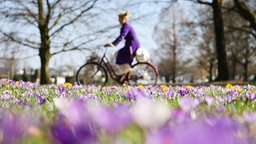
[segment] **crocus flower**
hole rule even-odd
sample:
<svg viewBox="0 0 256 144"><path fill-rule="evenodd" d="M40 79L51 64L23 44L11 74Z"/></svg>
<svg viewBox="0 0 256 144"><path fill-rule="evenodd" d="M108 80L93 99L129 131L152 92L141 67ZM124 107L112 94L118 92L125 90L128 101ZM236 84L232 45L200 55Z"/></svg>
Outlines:
<svg viewBox="0 0 256 144"><path fill-rule="evenodd" d="M2 140L4 140L0 143L12 144L10 143L17 143L24 135L27 128L27 123L25 123L29 120L24 119L21 115L9 113L7 114L4 113L3 116L0 121L0 128L2 132Z"/></svg>
<svg viewBox="0 0 256 144"><path fill-rule="evenodd" d="M228 103L230 103L236 101L236 98L232 96L226 96L225 98Z"/></svg>
<svg viewBox="0 0 256 144"><path fill-rule="evenodd" d="M150 131L146 136L145 144L174 144L173 141L173 132L170 127L166 127L168 126L161 128L156 131Z"/></svg>
<svg viewBox="0 0 256 144"><path fill-rule="evenodd" d="M201 118L197 120L179 124L174 126L172 136L173 144L250 144L247 138L245 137L240 137L236 134L240 133L244 133L244 135L246 135L238 121L236 121L228 117L210 117L208 118Z"/></svg>
<svg viewBox="0 0 256 144"><path fill-rule="evenodd" d="M175 123L181 123L188 120L191 120L191 114L188 112L186 112L180 108L176 108L178 109L172 109L171 112L171 121Z"/></svg>
<svg viewBox="0 0 256 144"><path fill-rule="evenodd" d="M176 95L176 93L170 90L169 90L166 95L171 98L174 98Z"/></svg>
<svg viewBox="0 0 256 144"><path fill-rule="evenodd" d="M138 124L142 127L149 128L154 128L159 127L166 123L170 118L171 115L169 106L166 104L162 102L157 101L153 101L149 99L142 99L137 101L136 101L132 108L132 114L135 121Z"/></svg>
<svg viewBox="0 0 256 144"><path fill-rule="evenodd" d="M69 96L69 91L66 90L64 86L62 87L58 87L56 91L57 94L61 94L61 96L65 97Z"/></svg>
<svg viewBox="0 0 256 144"><path fill-rule="evenodd" d="M161 85L160 87L162 88L163 92L167 92L169 88L169 87L165 85Z"/></svg>
<svg viewBox="0 0 256 144"><path fill-rule="evenodd" d="M68 123L68 120L64 117L66 116L60 115L57 122L56 123L52 125L51 130L53 137L57 140L62 144L67 144L78 143L78 141L75 137L73 132L72 131L71 127Z"/></svg>
<svg viewBox="0 0 256 144"><path fill-rule="evenodd" d="M249 100L252 101L256 99L256 93L247 92L246 95Z"/></svg>
<svg viewBox="0 0 256 144"><path fill-rule="evenodd" d="M245 113L244 116L245 120L250 123L255 123L256 121L256 113L254 112L250 112L252 113Z"/></svg>
<svg viewBox="0 0 256 144"><path fill-rule="evenodd" d="M92 133L91 129L86 120L83 121L85 121L84 123L80 123L74 124L70 123L69 119L67 119L64 115L60 114L59 113L58 121L54 124L51 127L51 131L54 138L62 144L92 144L96 143L96 136Z"/></svg>
<svg viewBox="0 0 256 144"><path fill-rule="evenodd" d="M110 108L110 107L107 106L102 104L98 104L94 105L91 105L87 107L89 115L94 124L101 128L108 132L112 133L116 133L121 131L122 129L126 127L132 122L132 118L128 107L126 105L122 105L120 104Z"/></svg>
<svg viewBox="0 0 256 144"><path fill-rule="evenodd" d="M38 97L38 102L41 107L46 101L46 98L44 97Z"/></svg>
<svg viewBox="0 0 256 144"><path fill-rule="evenodd" d="M4 93L0 95L0 98L5 100L14 98L13 94L12 96L12 91L8 90L6 90L3 92Z"/></svg>
<svg viewBox="0 0 256 144"><path fill-rule="evenodd" d="M240 92L234 89L230 89L229 91L228 89L228 94L230 94L232 96L237 96L239 93Z"/></svg>
<svg viewBox="0 0 256 144"><path fill-rule="evenodd" d="M186 121L182 123L178 123L171 125L163 127L155 131L150 131L146 137L146 144L183 144L250 144L251 141L246 137L241 137L237 135L239 132L245 135L248 134L242 129L242 125L238 122L228 117L200 117L199 119L195 120Z"/></svg>
<svg viewBox="0 0 256 144"><path fill-rule="evenodd" d="M56 97L54 98L53 99L54 104L56 107L57 108L61 110L66 108L69 102L69 100L67 98L63 97Z"/></svg>
<svg viewBox="0 0 256 144"><path fill-rule="evenodd" d="M192 89L187 89L181 88L183 89L178 90L178 93L182 96L184 96L188 94L191 90Z"/></svg>
<svg viewBox="0 0 256 144"><path fill-rule="evenodd" d="M210 96L207 96L206 95L205 100L208 105L212 105L215 101L215 99L214 98Z"/></svg>
<svg viewBox="0 0 256 144"><path fill-rule="evenodd" d="M13 103L16 104L22 104L22 99L21 98L17 98L13 100Z"/></svg>
<svg viewBox="0 0 256 144"><path fill-rule="evenodd" d="M144 98L142 97L147 98L145 97L149 98L150 96L150 95L146 93L144 89L136 87L130 89L126 92L128 93L124 93L123 96L128 99L133 100L139 99L140 98Z"/></svg>
<svg viewBox="0 0 256 144"><path fill-rule="evenodd" d="M216 105L216 109L218 112L222 112L226 110L226 107L222 105L218 105L217 107Z"/></svg>
<svg viewBox="0 0 256 144"><path fill-rule="evenodd" d="M232 88L232 84L228 83L226 86L226 88Z"/></svg>
<svg viewBox="0 0 256 144"><path fill-rule="evenodd" d="M179 106L185 111L190 111L196 108L200 103L198 99L195 99L191 97L183 97L179 99Z"/></svg>
<svg viewBox="0 0 256 144"><path fill-rule="evenodd" d="M216 99L220 102L225 102L225 100L223 96L218 96Z"/></svg>

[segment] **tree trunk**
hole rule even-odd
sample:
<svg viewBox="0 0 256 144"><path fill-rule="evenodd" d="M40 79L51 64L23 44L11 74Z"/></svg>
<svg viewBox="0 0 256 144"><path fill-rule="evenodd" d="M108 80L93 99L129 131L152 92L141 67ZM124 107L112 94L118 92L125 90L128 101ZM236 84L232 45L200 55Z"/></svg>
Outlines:
<svg viewBox="0 0 256 144"><path fill-rule="evenodd" d="M177 59L176 58L177 44L176 28L176 22L175 24L176 20L174 16L173 31L174 31L173 34L173 45L172 50L173 56L173 60L172 75L172 79L173 83L176 83L176 63Z"/></svg>
<svg viewBox="0 0 256 144"><path fill-rule="evenodd" d="M221 5L219 2L219 0L213 0L212 6L213 8L214 17L215 35L216 47L217 51L218 69L218 76L216 80L219 81L225 80L229 80L229 75L227 61L226 57L225 40L224 31L223 20L221 10Z"/></svg>
<svg viewBox="0 0 256 144"><path fill-rule="evenodd" d="M236 67L237 63L235 59L232 59L232 68L231 75L231 79L235 79L236 73Z"/></svg>
<svg viewBox="0 0 256 144"><path fill-rule="evenodd" d="M244 78L244 81L248 81L248 75L247 77L248 73L248 62L247 61L245 62L243 68L244 66L244 76L243 74Z"/></svg>
<svg viewBox="0 0 256 144"><path fill-rule="evenodd" d="M40 78L40 83L43 84L49 84L51 83L50 78L49 63L51 55L50 54L49 49L41 48L40 49L40 55L39 53L41 62Z"/></svg>
<svg viewBox="0 0 256 144"><path fill-rule="evenodd" d="M212 82L213 72L214 60L210 60L209 73L208 71L209 75L209 82Z"/></svg>
<svg viewBox="0 0 256 144"><path fill-rule="evenodd" d="M41 43L39 53L40 58L41 62L41 66L40 81L41 84L49 84L51 83L50 79L49 62L51 57L50 50L50 43L51 43L49 34L48 23L49 19L46 18L50 18L45 16L43 6L43 2L42 0L38 0L38 11L39 13L38 26L40 33L41 39Z"/></svg>
<svg viewBox="0 0 256 144"><path fill-rule="evenodd" d="M173 50L173 60L172 73L172 79L173 83L176 83L176 78L175 80L176 76L176 45L174 45Z"/></svg>
<svg viewBox="0 0 256 144"><path fill-rule="evenodd" d="M169 83L170 79L169 80L169 75L165 75L164 78L165 76L165 82L168 83Z"/></svg>

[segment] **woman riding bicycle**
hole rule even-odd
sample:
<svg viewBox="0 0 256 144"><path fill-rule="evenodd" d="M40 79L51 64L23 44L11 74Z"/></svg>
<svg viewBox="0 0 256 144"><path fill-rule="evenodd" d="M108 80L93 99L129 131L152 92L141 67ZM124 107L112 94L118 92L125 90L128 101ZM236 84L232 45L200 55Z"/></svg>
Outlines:
<svg viewBox="0 0 256 144"><path fill-rule="evenodd" d="M123 12L118 15L120 24L122 25L121 29L120 34L113 42L103 45L106 47L114 47L118 45L121 41L125 39L125 43L124 47L118 50L116 58L116 63L122 71L117 73L116 72L109 63L108 59L106 57L106 51L100 61L88 61L78 69L76 76L76 80L78 84L82 84L91 85L91 84L96 85L102 84L102 87L106 85L108 81L108 77L109 75L112 79L120 84L126 83L130 85L156 85L158 77L158 72L156 67L146 59L150 56L145 57L143 53L143 48L140 48L140 44L133 28L127 21L130 14L127 12ZM133 59L136 55L137 63L132 63Z"/></svg>
<svg viewBox="0 0 256 144"><path fill-rule="evenodd" d="M122 26L121 28L120 35L111 43L109 43L105 44L105 47L113 47L117 46L123 39L127 40L125 42L125 46L117 51L116 63L123 72L122 72L123 74L131 71L131 67L130 66L132 62L138 48L140 48L140 44L135 32L131 25L127 22L128 18L129 18L130 14L129 12L122 12L117 16L119 17L119 21Z"/></svg>

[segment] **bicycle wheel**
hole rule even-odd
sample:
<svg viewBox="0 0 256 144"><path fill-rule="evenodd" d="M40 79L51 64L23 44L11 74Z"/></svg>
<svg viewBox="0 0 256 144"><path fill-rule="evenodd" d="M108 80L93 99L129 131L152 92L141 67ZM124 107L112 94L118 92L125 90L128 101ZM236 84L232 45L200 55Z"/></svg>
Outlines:
<svg viewBox="0 0 256 144"><path fill-rule="evenodd" d="M132 72L129 73L128 79L128 83L131 85L156 85L157 83L158 76L158 72L156 68L151 64L147 62L142 62L144 63L137 63L133 65L132 66Z"/></svg>
<svg viewBox="0 0 256 144"><path fill-rule="evenodd" d="M108 76L106 71L104 67L100 65L96 62L89 62L81 66L77 72L76 76L76 80L79 85L102 85L102 86L106 85L106 84L108 80Z"/></svg>

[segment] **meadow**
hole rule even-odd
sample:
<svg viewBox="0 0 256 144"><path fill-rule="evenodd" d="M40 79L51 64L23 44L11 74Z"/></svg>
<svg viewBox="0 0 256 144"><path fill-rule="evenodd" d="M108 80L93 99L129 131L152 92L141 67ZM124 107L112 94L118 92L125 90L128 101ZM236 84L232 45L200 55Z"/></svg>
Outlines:
<svg viewBox="0 0 256 144"><path fill-rule="evenodd" d="M18 144L116 144L252 144L256 143L256 86L250 84L238 85L229 83L223 86L211 84L206 86L198 85L194 86L188 85L173 86L169 85L151 86L145 86L141 85L136 87L124 86L109 86L105 87L97 86L81 86L68 83L60 85L41 85L37 83L0 79L0 143L9 144L17 143Z"/></svg>

